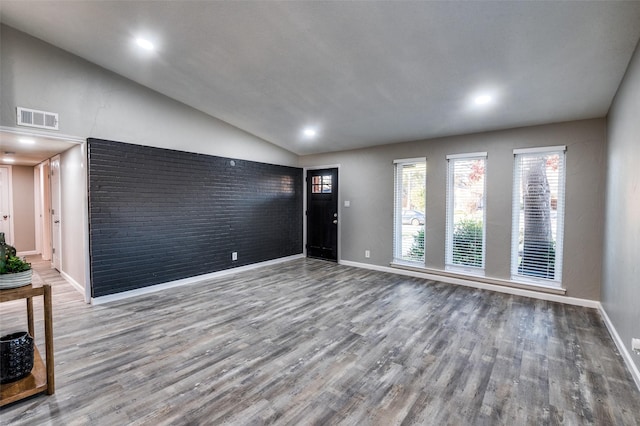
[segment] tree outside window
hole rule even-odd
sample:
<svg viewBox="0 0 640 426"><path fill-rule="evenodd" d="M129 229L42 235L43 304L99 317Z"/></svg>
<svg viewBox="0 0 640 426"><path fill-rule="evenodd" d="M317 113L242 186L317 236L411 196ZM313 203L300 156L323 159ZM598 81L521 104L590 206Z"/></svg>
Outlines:
<svg viewBox="0 0 640 426"><path fill-rule="evenodd" d="M517 154L514 172L514 224L513 229L514 241L512 245L512 273L515 277L554 281L559 282L561 274L561 254L564 210L564 148L560 151L521 153Z"/></svg>

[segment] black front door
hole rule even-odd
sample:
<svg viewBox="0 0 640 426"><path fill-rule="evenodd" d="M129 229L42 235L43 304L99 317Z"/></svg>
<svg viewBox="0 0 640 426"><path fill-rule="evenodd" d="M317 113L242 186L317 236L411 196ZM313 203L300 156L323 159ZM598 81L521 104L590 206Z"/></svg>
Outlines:
<svg viewBox="0 0 640 426"><path fill-rule="evenodd" d="M336 167L331 169L313 170L307 170L307 256L334 261L338 258L337 248L338 216L338 171Z"/></svg>

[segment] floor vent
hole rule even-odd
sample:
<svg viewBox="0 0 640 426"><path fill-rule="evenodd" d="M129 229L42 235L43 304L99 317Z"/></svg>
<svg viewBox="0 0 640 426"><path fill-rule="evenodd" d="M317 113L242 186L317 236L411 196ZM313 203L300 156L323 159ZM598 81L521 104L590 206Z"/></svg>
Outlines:
<svg viewBox="0 0 640 426"><path fill-rule="evenodd" d="M54 130L58 130L58 114L56 113L17 107L17 125Z"/></svg>

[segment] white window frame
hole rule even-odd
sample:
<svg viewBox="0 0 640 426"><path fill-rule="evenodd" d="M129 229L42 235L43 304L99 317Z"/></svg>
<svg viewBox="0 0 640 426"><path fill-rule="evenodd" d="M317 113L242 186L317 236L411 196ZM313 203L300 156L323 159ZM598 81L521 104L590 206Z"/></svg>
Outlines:
<svg viewBox="0 0 640 426"><path fill-rule="evenodd" d="M403 192L402 181L402 176L403 166L411 164L424 163L426 168L426 157L416 157L418 158L399 159L394 161L394 218L393 247L393 263L424 266L426 259L426 223L423 225L425 230L424 253L424 258L420 261L414 261L403 259L402 252L402 196ZM426 175L425 177L425 187L426 185Z"/></svg>
<svg viewBox="0 0 640 426"><path fill-rule="evenodd" d="M550 286L560 288L562 284L563 250L566 191L566 146L543 147L520 149L514 149L512 212L511 270L511 281L548 287ZM560 158L560 173L558 179L558 195L556 210L556 227L554 273L554 279L523 275L518 272L519 264L520 207L522 184L522 175L520 171L519 160L523 155L535 155L551 155L558 154Z"/></svg>
<svg viewBox="0 0 640 426"><path fill-rule="evenodd" d="M445 270L455 272L480 276L484 276L485 272L486 244L486 195L487 181L486 177L487 173L487 152L476 152L472 153L447 155L447 177L446 200L446 230L445 253ZM480 267L455 264L453 257L454 214L455 196L454 185L455 181L454 176L455 169L454 165L457 160L476 160L478 159L484 160L485 172L483 182L483 199L482 226L482 261Z"/></svg>

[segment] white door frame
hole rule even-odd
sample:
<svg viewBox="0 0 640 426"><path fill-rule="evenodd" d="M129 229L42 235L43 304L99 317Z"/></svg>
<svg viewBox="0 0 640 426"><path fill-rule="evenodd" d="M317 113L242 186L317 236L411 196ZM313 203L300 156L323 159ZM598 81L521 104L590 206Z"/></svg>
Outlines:
<svg viewBox="0 0 640 426"><path fill-rule="evenodd" d="M12 176L12 167L9 165L0 165L0 168L7 170L7 213L8 219L7 217L8 225L8 231L5 236L5 240L7 244L14 246L14 232L13 209L13 194L12 187L13 189ZM4 220L4 218L0 217L0 220Z"/></svg>
<svg viewBox="0 0 640 426"><path fill-rule="evenodd" d="M88 186L88 142L85 140L82 144L82 156L84 160L84 171L85 169L84 178L84 216L83 214L84 222L83 231L84 235L83 244L84 244L83 251L85 258L84 267L85 265L84 274L85 286L84 291L85 289L84 295L85 303L90 304L91 302L91 285L90 262L89 239L89 200L88 193L89 195Z"/></svg>
<svg viewBox="0 0 640 426"><path fill-rule="evenodd" d="M41 170L40 169L40 164L33 167L34 173L34 212L35 232L36 254L42 254L42 219L41 186L42 183L40 177Z"/></svg>
<svg viewBox="0 0 640 426"><path fill-rule="evenodd" d="M63 254L62 247L62 211L61 188L61 176L60 169L61 155L52 156L50 163L51 189L51 222L52 266L60 272L62 272L62 258Z"/></svg>
<svg viewBox="0 0 640 426"><path fill-rule="evenodd" d="M43 260L51 260L51 211L50 188L50 177L49 173L50 165L50 160L48 159L38 165L40 182L40 192L39 197L41 209L40 223L41 235L41 255Z"/></svg>

